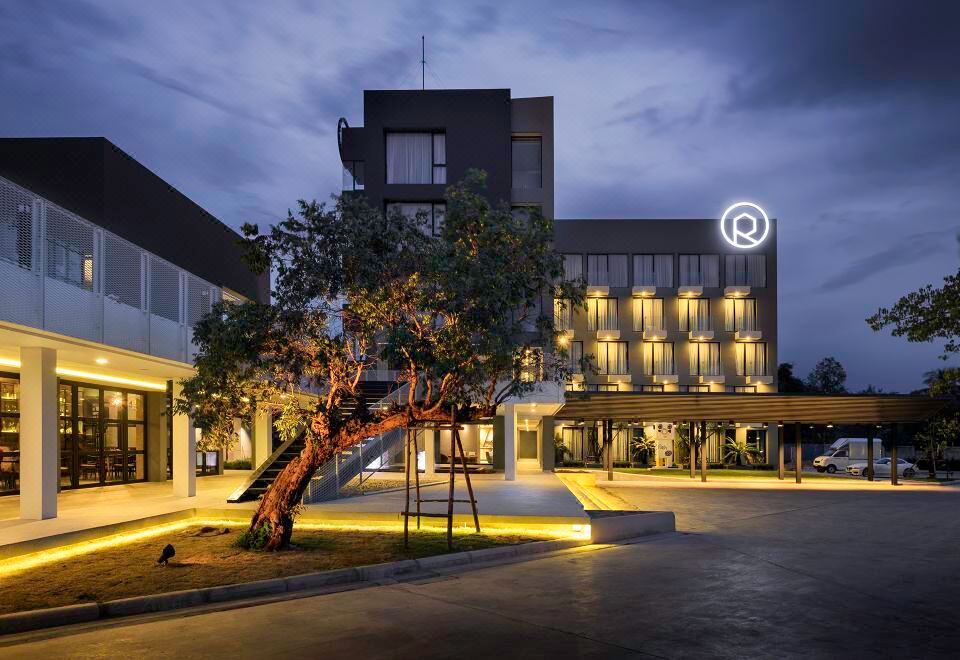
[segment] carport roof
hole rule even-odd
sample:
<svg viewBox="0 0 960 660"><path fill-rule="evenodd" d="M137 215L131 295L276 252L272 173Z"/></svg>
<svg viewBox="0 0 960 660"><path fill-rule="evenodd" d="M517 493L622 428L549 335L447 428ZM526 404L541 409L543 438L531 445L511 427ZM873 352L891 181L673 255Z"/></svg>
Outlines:
<svg viewBox="0 0 960 660"><path fill-rule="evenodd" d="M622 392L578 393L567 392L565 403L554 417L559 420L632 420L666 421L705 420L712 421L799 422L817 424L840 423L898 423L923 421L946 405L946 399L908 395L861 395L845 394L831 395L774 393L770 394L718 393L638 393Z"/></svg>

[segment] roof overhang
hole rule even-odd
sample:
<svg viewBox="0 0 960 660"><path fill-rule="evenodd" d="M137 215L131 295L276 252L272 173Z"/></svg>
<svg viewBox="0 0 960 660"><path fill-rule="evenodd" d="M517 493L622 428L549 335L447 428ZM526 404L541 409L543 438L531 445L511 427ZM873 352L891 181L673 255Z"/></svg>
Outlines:
<svg viewBox="0 0 960 660"><path fill-rule="evenodd" d="M921 396L897 395L850 395L774 394L622 393L568 393L565 403L555 416L557 420L682 421L688 420L729 421L797 422L814 424L901 423L924 421L948 404L946 399Z"/></svg>

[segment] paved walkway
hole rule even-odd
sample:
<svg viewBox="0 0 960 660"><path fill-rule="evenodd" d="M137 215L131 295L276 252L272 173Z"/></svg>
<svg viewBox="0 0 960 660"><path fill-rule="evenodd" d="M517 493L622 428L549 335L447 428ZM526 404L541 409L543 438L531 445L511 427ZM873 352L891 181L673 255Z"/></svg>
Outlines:
<svg viewBox="0 0 960 660"><path fill-rule="evenodd" d="M960 499L956 490L884 492L770 491L711 489L664 490L638 487L617 489L616 495L643 509L675 508L684 533L655 537L644 542L558 556L423 580L192 616L178 614L51 633L30 644L0 647L3 658L67 657L82 658L114 657L119 649L130 657L169 658L213 657L236 658L291 657L359 658L774 657L956 657L960 634L957 624L956 595L960 590L960 518L956 514Z"/></svg>

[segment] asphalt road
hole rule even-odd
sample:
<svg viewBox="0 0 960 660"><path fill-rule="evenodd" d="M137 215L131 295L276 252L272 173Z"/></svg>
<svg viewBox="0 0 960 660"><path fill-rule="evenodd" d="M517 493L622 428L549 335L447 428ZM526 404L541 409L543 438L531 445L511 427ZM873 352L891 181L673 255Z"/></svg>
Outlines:
<svg viewBox="0 0 960 660"><path fill-rule="evenodd" d="M663 490L642 486L615 489L615 494L640 509L674 509L681 533L588 552L579 552L418 581L191 616L179 614L143 622L128 621L90 627L0 649L0 658L225 657L423 658L706 657L958 657L960 631L960 489L923 492L849 492L720 490L707 488Z"/></svg>

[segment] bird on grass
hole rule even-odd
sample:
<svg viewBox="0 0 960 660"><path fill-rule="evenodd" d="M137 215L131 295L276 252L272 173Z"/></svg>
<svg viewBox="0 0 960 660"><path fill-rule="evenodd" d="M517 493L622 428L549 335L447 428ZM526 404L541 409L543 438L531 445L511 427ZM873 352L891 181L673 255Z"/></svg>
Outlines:
<svg viewBox="0 0 960 660"><path fill-rule="evenodd" d="M157 565L167 565L170 558L175 557L175 549L173 545L168 543L163 549L160 557L157 561Z"/></svg>

